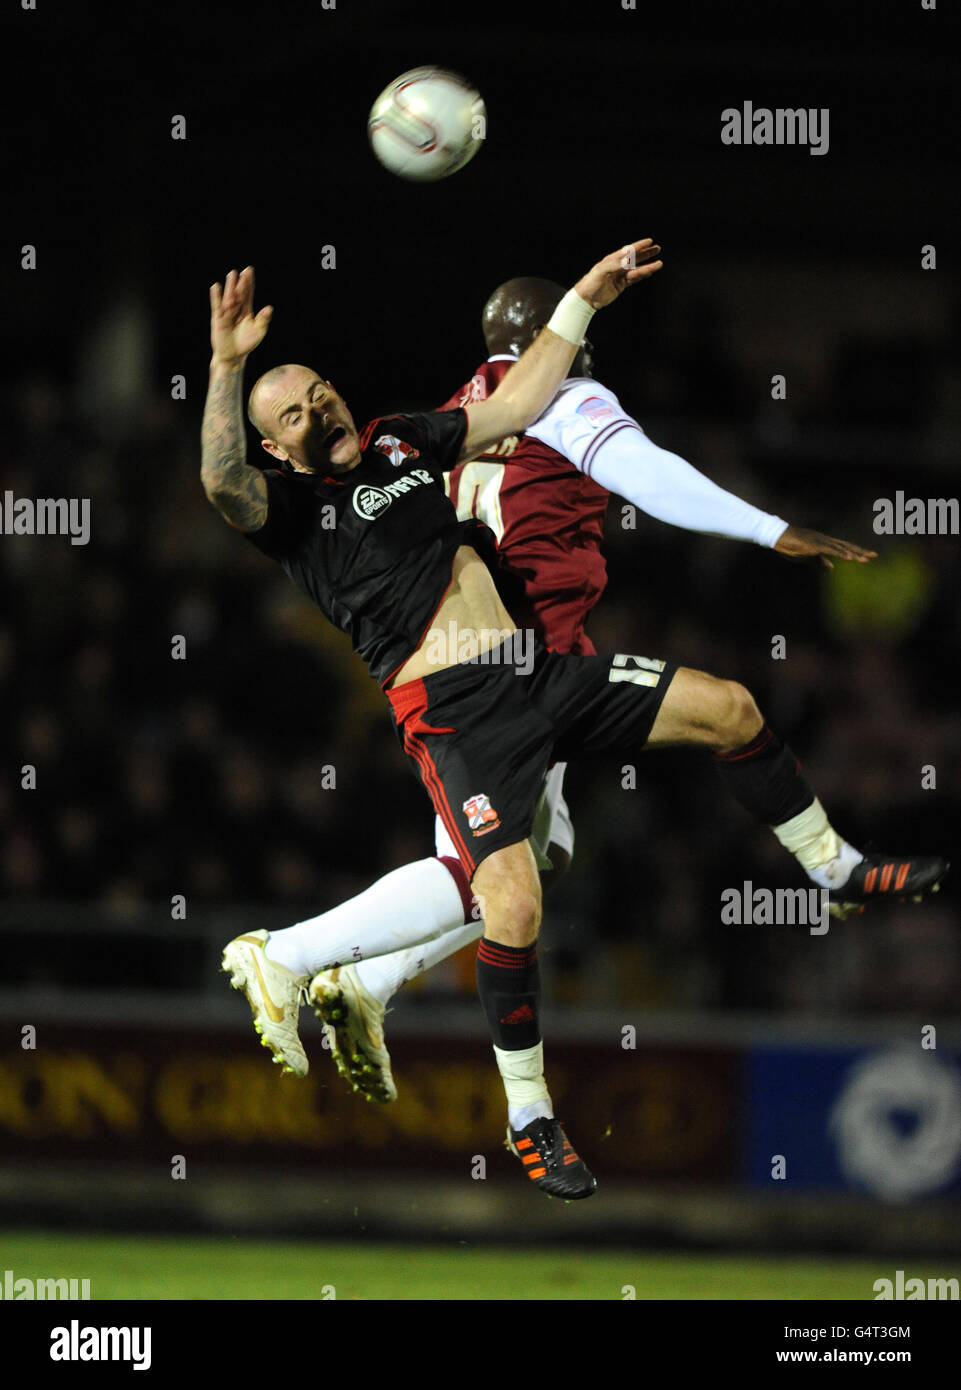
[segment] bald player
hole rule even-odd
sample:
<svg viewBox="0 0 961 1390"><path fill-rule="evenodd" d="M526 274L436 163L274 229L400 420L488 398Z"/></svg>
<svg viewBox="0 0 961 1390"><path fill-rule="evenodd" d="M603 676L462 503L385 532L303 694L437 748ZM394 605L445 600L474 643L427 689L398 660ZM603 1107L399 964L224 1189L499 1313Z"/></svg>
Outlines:
<svg viewBox="0 0 961 1390"><path fill-rule="evenodd" d="M527 584L511 615L516 621L524 604L541 644L585 656L593 651L583 625L605 582L599 535L608 489L615 490L664 521L769 545L785 553L865 560L872 554L845 542L789 527L716 488L682 460L654 447L606 389L582 375L566 380L549 408L526 428L459 460L449 473L448 490L463 525L483 520L499 541L498 569ZM281 1063L302 1075L308 1067L296 1033L298 990L315 974L312 993L323 1018L333 1026L341 1067L367 1096L389 1101L396 1095L382 1038L383 1001L406 977L480 935L489 925L475 919L463 843L454 856L450 838L437 857L397 870L348 904L258 943L257 987L243 979L261 1036ZM828 889L838 906L866 901L880 875L907 892L933 887L945 869L942 861L868 861L832 831L818 801L801 785L792 756L757 716L759 731L747 739L690 736L691 704L678 711L672 690L693 686L699 722L722 687L736 688L697 673L673 672L651 742L717 744L722 775L740 801L766 817L815 882ZM302 369L287 368L260 379L250 402L250 415L264 433L263 447L281 461L291 459L285 431L310 410L315 444L293 458L297 471L318 472L349 463L358 439L346 409L320 378L303 401ZM489 347L498 349L448 405L454 409L482 407L508 379L518 355L538 337L563 292L545 282L512 282L496 294L484 314ZM527 1049L507 1040L512 1026L536 1021L534 976L518 1007L491 1024L505 1050L512 1145L519 1158L529 1132L556 1145L552 1167L565 1164L560 1127L544 1129L553 1116L541 1076L518 1068L539 1065L539 1042ZM542 853L564 833L560 777L555 766L529 838ZM609 677L652 689L662 680L665 663L625 657ZM515 958L485 939L479 951L478 979ZM522 941L512 970L537 971ZM539 1168L526 1171L545 1190L560 1190ZM412 446L389 435L399 465ZM747 707L733 721L746 730L756 722ZM440 937L411 953L400 948ZM480 807L477 834L488 833ZM392 697L396 717L406 699ZM574 370L587 371L583 353ZM314 388L321 405L309 405ZM594 1190L586 1180L579 1196Z"/></svg>

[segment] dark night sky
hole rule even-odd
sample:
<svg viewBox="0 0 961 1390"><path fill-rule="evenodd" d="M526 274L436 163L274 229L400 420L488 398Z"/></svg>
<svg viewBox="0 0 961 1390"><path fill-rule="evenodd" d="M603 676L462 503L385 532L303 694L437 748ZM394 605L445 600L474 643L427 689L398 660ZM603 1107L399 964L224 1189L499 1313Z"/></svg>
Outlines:
<svg viewBox="0 0 961 1390"><path fill-rule="evenodd" d="M4 45L21 80L5 157L8 287L7 373L26 363L71 372L77 331L129 271L147 287L157 327L159 374L202 372L206 361L207 285L233 265L256 264L259 300L277 306L266 360L307 359L332 375L358 412L408 401L433 403L450 390L450 362L471 363L482 354L476 315L491 287L510 275L532 272L571 282L595 259L629 237L655 234L666 248L669 270L681 284L686 257L716 257L719 276L734 263L915 260L921 243L934 239L947 262L958 123L947 34L948 6L927 14L917 0L894 4L753 4L730 0L622 10L618 0L562 6L540 3L446 6L337 0L336 9L287 0L246 10L215 4L85 5L39 0L37 11L4 15ZM401 71L428 61L472 76L488 102L487 145L467 169L437 186L408 185L379 169L366 145L366 113L378 90ZM757 105L831 107L831 153L818 159L802 149L729 149L720 144L720 110L749 98ZM626 312L604 320L602 342L612 359L635 326ZM30 276L16 269L22 243L37 243L41 267ZM337 247L337 271L320 270L318 247ZM169 139L173 114L187 116L187 141Z"/></svg>

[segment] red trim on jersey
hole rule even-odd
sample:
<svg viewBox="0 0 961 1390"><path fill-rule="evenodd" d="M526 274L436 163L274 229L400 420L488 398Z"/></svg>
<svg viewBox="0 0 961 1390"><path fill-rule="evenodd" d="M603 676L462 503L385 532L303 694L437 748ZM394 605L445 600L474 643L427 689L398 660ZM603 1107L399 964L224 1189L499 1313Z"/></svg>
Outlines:
<svg viewBox="0 0 961 1390"><path fill-rule="evenodd" d="M424 437L423 432L414 425L410 418L401 412L395 412L388 416L375 417L365 425L359 436L360 446L362 452L368 447L375 427L397 419L403 419L409 428L418 435L423 443ZM421 413L436 413L434 412L417 412ZM450 407L455 410L460 407Z"/></svg>
<svg viewBox="0 0 961 1390"><path fill-rule="evenodd" d="M361 452L365 451L369 445L371 436L375 427L384 419L389 417L376 417L365 425L359 436L359 443Z"/></svg>

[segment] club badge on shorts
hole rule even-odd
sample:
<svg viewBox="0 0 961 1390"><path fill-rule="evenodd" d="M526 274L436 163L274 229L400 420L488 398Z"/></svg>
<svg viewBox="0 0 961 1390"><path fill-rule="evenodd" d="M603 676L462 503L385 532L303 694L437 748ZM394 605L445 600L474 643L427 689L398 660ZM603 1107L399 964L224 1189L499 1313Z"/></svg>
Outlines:
<svg viewBox="0 0 961 1390"><path fill-rule="evenodd" d="M499 817L490 804L487 794L479 793L467 799L463 804L463 810L468 818L469 825L474 836L479 836L495 829L500 825Z"/></svg>

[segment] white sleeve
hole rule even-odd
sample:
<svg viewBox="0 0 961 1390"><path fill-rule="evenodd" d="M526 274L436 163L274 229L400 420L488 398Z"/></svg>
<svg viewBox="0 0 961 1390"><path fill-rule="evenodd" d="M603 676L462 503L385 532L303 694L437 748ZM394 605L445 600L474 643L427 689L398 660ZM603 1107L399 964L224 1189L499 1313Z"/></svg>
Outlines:
<svg viewBox="0 0 961 1390"><path fill-rule="evenodd" d="M636 421L625 413L613 393L596 382L580 379L564 385L546 412L525 431L557 451L593 481L622 497L656 519L681 528L747 541L772 548L789 525L781 518L763 512L712 482L684 459L654 444Z"/></svg>

